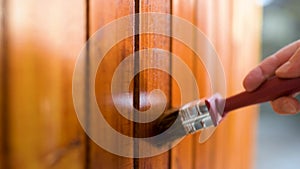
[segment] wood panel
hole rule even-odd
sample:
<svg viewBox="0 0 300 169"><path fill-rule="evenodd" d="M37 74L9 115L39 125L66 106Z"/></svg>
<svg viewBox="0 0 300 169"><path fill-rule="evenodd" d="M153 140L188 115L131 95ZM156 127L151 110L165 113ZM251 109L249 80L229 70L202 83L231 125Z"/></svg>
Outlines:
<svg viewBox="0 0 300 169"><path fill-rule="evenodd" d="M194 143L193 136L189 135L183 140L175 147L171 151L171 169L190 169L194 168L193 163L195 159L194 148ZM175 88L176 84L172 84L172 107L178 107L186 103L197 99L197 94L195 94L194 89L192 84L194 79L191 77L188 78L183 74L179 71L176 71L176 69L181 69L174 66L172 66L172 75L174 76L176 72L178 72L178 76L185 76L185 81L184 85L188 85L185 87L190 89L191 89L189 93L180 93L179 88ZM172 0L172 15L185 19L191 23L195 24L195 3L197 3L193 0L185 1L187 0ZM183 61L189 68L195 74L195 66L197 62L197 57L190 48L192 46L187 46L176 39L172 39L172 53L182 59ZM195 46L195 41L193 29L189 30L186 30L187 34L187 38L185 38ZM180 96L185 94L186 100L181 100ZM202 72L193 75L199 77ZM172 25L173 27L177 25ZM185 86L179 86L179 87L183 87ZM172 81L173 83L177 82Z"/></svg>
<svg viewBox="0 0 300 169"><path fill-rule="evenodd" d="M7 2L7 8L6 18L8 29L7 35L8 76L8 97L9 125L7 126L9 130L9 168L39 169L46 168L71 168L78 169L85 168L85 148L84 133L79 124L73 107L72 98L72 75L75 64L76 58L85 41L85 2L82 0L74 0L70 6L70 2L57 0L52 1L40 0L12 0Z"/></svg>
<svg viewBox="0 0 300 169"><path fill-rule="evenodd" d="M233 29L232 24L232 11L234 4L233 2L228 2L226 3L219 1L215 3L219 3L218 7L213 7L216 5L214 4L210 5L215 9L216 8L217 12L213 14L215 15L214 20L210 25L215 28L214 31L215 38L213 40L220 58L225 70L226 76L227 82L226 80L227 90L227 96L237 93L239 91L234 91L231 89L233 84L241 83L241 81L232 76L234 72L231 72L231 68L234 63L232 52L233 37L232 32ZM234 131L237 127L235 123L231 120L229 115L228 117L224 122L217 130L215 136L215 141L214 146L215 148L213 153L216 154L218 162L214 164L214 168L221 168L225 166L228 167L228 165L233 159L239 157L234 157L226 156L227 152L231 151L230 149L234 148L237 145L232 145L232 138L233 140L237 139L229 136L236 132ZM237 162L234 166L230 167L240 167L240 164ZM218 27L222 27L224 29L218 29ZM228 130L232 128L234 130Z"/></svg>
<svg viewBox="0 0 300 169"><path fill-rule="evenodd" d="M2 0L0 0L0 169L4 169L5 167L5 162L6 160L4 158L4 150L5 140L4 142L5 136L4 138L5 128L4 111L5 111L4 104L4 80L5 82L4 74L5 66L4 61L5 63L4 52L4 29L5 31L4 24L4 16L3 18L4 10L4 1Z"/></svg>
<svg viewBox="0 0 300 169"><path fill-rule="evenodd" d="M233 4L229 1L225 3L221 1L214 1L208 4L208 14L209 18L207 23L210 30L212 30L208 34L208 36L214 45L224 68L226 79L227 95L228 97L228 90L230 90L232 80L229 78L231 74L230 69L230 65L227 64L230 63L232 57L230 52L231 48L232 39L231 32L232 28L231 25L232 19L230 15L231 8ZM227 138L230 133L235 131L228 131L228 125L232 125L232 123L228 122L228 119L225 119L223 124L220 125L211 141L211 154L215 157L216 163L209 162L209 165L213 168L222 168L226 166L226 163L230 157L226 157L227 152L225 150L233 148L229 146L235 146L229 144L228 140L232 138ZM240 83L238 82L234 80L234 83ZM235 166L239 166L238 164ZM212 11L215 10L216 12Z"/></svg>
<svg viewBox="0 0 300 169"><path fill-rule="evenodd" d="M77 56L86 39L86 34L90 36L107 23L123 16L140 12L152 12L171 13L190 21L203 31L215 46L225 70L227 82L228 96L242 90L241 82L244 76L258 60L259 46L259 24L249 24L249 22L260 18L261 12L252 0L241 1L233 0L227 2L219 0L213 1L180 0L166 1L157 1L137 0L133 1L79 0L72 1L72 6L68 1L25 0L0 0L0 7L6 1L8 7L6 17L7 29L0 29L0 108L0 168L79 168L171 168L175 169L210 168L214 169L225 168L251 168L254 143L254 136L256 116L254 107L240 110L231 114L222 123L210 140L203 144L198 143L199 134L185 138L182 142L170 151L154 157L136 159L117 156L101 148L92 141L87 139L76 118L72 101L72 75ZM115 108L111 96L111 86L113 73L122 60L136 51L151 48L158 48L170 51L181 58L192 70L198 82L201 97L210 95L204 68L202 64L191 50L179 41L165 36L149 34L143 34L125 39L118 43L109 51L100 65L97 74L95 92L99 106L106 119L115 130L132 137L148 136L154 133L152 124L143 125L124 119ZM168 101L167 106L178 107L181 103L179 90L168 74L158 70L149 69L141 72L131 82L130 91L133 96L132 100L135 107L141 110L148 109L147 97L153 89L159 89L163 91ZM147 29L149 25L164 28L171 31L172 26L169 20L158 22L154 20L141 20L137 17L133 31L139 32L139 28ZM172 59L148 59L146 63L140 62L138 54L134 54L135 60L135 65L128 65L138 71L141 64L150 65L154 62L172 70ZM139 144L122 148L131 152L140 150ZM186 30L191 41L197 46L197 40L192 36L193 32ZM129 74L124 71L123 79L130 78ZM190 98L195 100L195 94L191 89ZM117 34L122 25L116 25L115 32ZM5 42L4 46L3 30L5 30ZM185 85L190 85L191 81L187 81ZM87 105L89 101L82 98ZM90 49L92 55L95 49ZM134 109L128 108L128 113ZM153 56L152 52L146 56ZM94 62L86 58L88 62Z"/></svg>
<svg viewBox="0 0 300 169"><path fill-rule="evenodd" d="M168 74L164 72L150 69L139 75L139 92L142 93L150 94L151 91L155 89L160 89L164 93L167 100L166 107L170 107L170 96L171 92L170 87L170 78ZM141 35L139 41L139 50L151 48L157 48L166 50L170 52L171 46L171 42L169 37L164 37L164 36L148 34L149 35ZM159 155L153 157L136 159L135 162L135 168L169 168L169 152L166 152ZM171 3L167 1L152 1L140 0L140 6L139 13L148 12L156 12L169 14L171 9ZM171 20L164 20L157 22L147 18L142 18L140 21L140 26L146 31L148 26L158 27L163 28L167 31L172 31L170 30ZM139 63L151 66L151 63L155 62L155 64L170 70L170 59L166 59L152 60L150 58L145 61L147 63ZM147 127L143 129L138 126L135 126L137 134L142 133L150 134L153 133L153 127L150 123ZM139 108L144 109L150 105L142 105L142 103L139 103ZM140 100L145 100L148 99L144 96L140 95ZM150 57L150 55L154 55L153 53L149 53L146 57Z"/></svg>
<svg viewBox="0 0 300 169"><path fill-rule="evenodd" d="M101 109L101 112L105 118L114 129L121 133L129 136L133 136L133 123L125 119L120 114L115 108L112 100L111 91L113 73L117 70L116 69L123 59L132 54L134 50L134 37L130 37L123 40L112 48L104 57L97 71L96 82L96 86L95 90L98 104ZM89 36L90 36L105 25L127 15L134 14L135 10L135 1L122 1L114 0L110 1L104 0L90 0L89 21ZM95 169L98 168L112 168L110 169L119 168L133 168L133 159L115 155L101 148L93 142L89 140L89 168ZM127 80L131 76L125 71L120 80L122 82ZM118 33L117 29L122 29L122 25L116 24L113 31L116 36ZM133 145L129 145L126 147L120 147L123 149L132 152L133 150ZM96 49L90 48L91 55L95 54ZM117 144L114 146L118 146L117 140L112 139L111 142ZM129 108L125 111L132 111L132 108ZM110 134L102 137L106 137L110 138ZM93 63L93 60L90 60L91 64L91 67ZM129 67L133 67L133 65L126 65ZM111 39L107 39L108 42ZM122 87L122 84L118 85ZM104 44L99 44L100 46Z"/></svg>
<svg viewBox="0 0 300 169"><path fill-rule="evenodd" d="M258 63L259 59L260 49L260 39L261 21L262 11L261 7L254 3L253 1L249 0L242 2L235 0L231 2L234 3L232 17L232 23L234 32L232 40L233 54L231 63L237 65L231 68L232 76L231 78L233 82L231 86L231 92L241 91L243 88L241 83L244 77L250 69L254 67ZM234 145L230 151L232 159L230 160L229 167L233 166L237 168L236 164L232 161L238 157L240 159L238 165L239 163L240 168L253 168L253 160L255 143L255 139L256 123L257 115L256 111L257 107L253 106L245 109L238 110L232 114L232 124L231 129L234 130L234 134L232 134L232 139L231 145ZM255 21L259 24L251 24L250 20L251 21ZM237 144L242 143L244 144Z"/></svg>
<svg viewBox="0 0 300 169"><path fill-rule="evenodd" d="M212 136L210 140L204 144L197 144L196 149L197 153L203 154L203 159L198 159L200 160L195 161L195 166L199 166L210 168L220 168L220 166L224 167L224 153L222 145L226 144L226 138L224 131L220 133L221 127L218 127L216 133ZM216 49L219 55L219 59L223 57L219 52L218 47L220 47L219 43L220 43L219 35L228 34L228 32L222 32L219 25L219 21L218 14L226 15L227 10L225 6L225 11L220 11L220 1L206 1L203 7L198 5L201 9L206 8L203 13L199 11L198 15L204 16L204 23L204 27L205 33ZM228 25L224 25L223 28L227 30L230 25L230 22ZM203 23L200 19L197 24ZM226 75L228 70L224 67ZM230 41L230 37L228 35L228 41ZM229 45L224 48L230 48ZM203 29L203 25L198 25L201 26ZM231 2L227 2L228 5ZM229 57L226 59L230 59L230 55ZM216 87L219 87L218 83ZM217 74L213 76L218 76ZM200 80L202 79L197 79ZM223 125L225 124L220 124ZM214 157L212 158L209 157Z"/></svg>
<svg viewBox="0 0 300 169"><path fill-rule="evenodd" d="M147 95L149 95L152 90L156 89L160 89L164 93L167 100L166 106L170 107L170 90L171 81L170 76L166 73L158 70L148 69L139 74L138 82L139 94L135 95L136 98L142 101L138 103L138 107L140 110L144 110L150 107L149 103L143 105L143 100L147 100ZM149 34L139 35L139 41L138 50L153 48L157 48L166 50L170 52L171 46L171 42L169 37L158 35ZM135 159L135 168L169 168L170 159L168 151L157 156L146 158ZM155 0L151 1L143 0L139 0L139 13L148 12L156 12L169 14L171 9L171 1L159 1ZM165 31L170 31L171 22L168 20L157 21L146 17L139 21L141 29L146 30L149 25L156 27L165 28ZM145 68L149 66L154 62L158 65L163 66L170 71L170 58L166 59L160 59L154 60L150 59L151 55L155 55L154 53L148 52L146 57L150 58L146 59L146 63L142 63L140 62L138 66L141 64L145 64ZM136 126L136 135L144 134L149 135L154 132L153 124L149 123L145 128L138 126ZM142 93L146 93L147 94L143 96ZM135 147L135 149L139 149L139 147ZM139 69L139 67L136 68Z"/></svg>
<svg viewBox="0 0 300 169"><path fill-rule="evenodd" d="M227 96L233 95L242 90L242 80L246 73L258 62L259 50L259 37L260 27L255 24L257 26L249 26L249 22L254 20L259 21L261 14L260 8L252 1L243 2L231 1L205 1L197 3L198 13L197 26L201 28L214 45L225 70L227 89ZM200 153L202 158L195 160L195 168L252 168L253 164L252 158L253 154L255 134L255 127L257 115L255 106L233 112L223 121L209 141L204 144L196 144L196 156ZM242 10L247 12L248 19L241 17ZM244 47L249 49L249 53L242 51ZM238 36L241 41L236 41Z"/></svg>
<svg viewBox="0 0 300 169"><path fill-rule="evenodd" d="M259 43L259 36L260 26L252 26L250 29L253 34L250 35L246 33L246 26L250 20L259 19L261 15L259 7L252 1L245 2L229 1L188 1L182 2L179 0L173 0L173 14L184 18L195 24L208 38L214 46L219 56L219 58L224 68L227 81L227 97L243 90L241 85L243 77L258 61ZM198 144L199 133L194 135L192 139L187 138L172 150L172 168L251 168L254 145L255 127L248 127L256 125L256 111L255 106L237 111L242 113L234 113L230 115L223 121L209 141L203 144ZM208 80L203 73L203 67L192 59L193 54L186 49L182 48L176 41L173 41L172 52L180 56L180 51L184 54L181 58L192 68L198 83L200 91L200 95L208 97L210 93L209 88L203 81ZM237 22L242 22L237 11L242 12L247 5L252 7L247 9L249 19L241 25ZM178 100L174 99L179 92L172 88L173 96L172 104L176 107ZM250 53L257 57L249 56L240 49L246 46ZM236 38L238 35L245 43L237 43ZM196 38L195 43L199 44ZM243 129L247 134L242 133ZM189 35L192 31L187 31ZM245 148L245 144L250 145ZM241 152L233 151L231 150L238 150ZM247 61L243 60L247 57ZM239 154L243 151L243 155Z"/></svg>
<svg viewBox="0 0 300 169"><path fill-rule="evenodd" d="M170 42L169 38L156 35L143 35L139 36L135 36L134 39L129 38L121 43L115 46L106 57L109 63L105 64L105 58L101 64L101 67L98 71L99 74L105 72L105 77L101 76L101 82L103 85L98 86L102 88L102 90L98 89L97 95L106 98L108 98L104 96L109 95L110 90L109 86L111 82L111 77L114 70L120 62L120 61L133 52L133 48L136 51L148 48L160 48L168 50L170 49ZM164 3L141 1L135 1L135 4L124 2L120 3L114 2L102 2L101 4L105 9L109 9L110 12L103 10L92 9L100 5L100 1L92 1L91 10L91 25L93 25L91 28L92 32L91 33L98 29L102 25L122 16L135 12L170 12L170 5L168 2ZM132 160L134 163L134 168L153 168L157 167L168 168L169 164L168 159L169 157L168 152L157 157L138 159L131 159L119 157L104 151L91 143L91 156L92 160L91 162L92 168L100 166L103 167L118 168L122 167L127 168L131 166ZM170 94L170 81L169 76L162 72L154 70L148 70L139 74L134 80L134 105L140 110L147 109L148 105L142 105L139 100L144 100L152 89L161 89L169 100ZM115 110L111 110L106 113L106 120L111 121L110 124L114 126L115 129L127 128L126 134L136 137L143 135L150 135L153 131L151 126L135 124L134 134L130 132L131 125L127 122L127 126L121 125L118 117L109 115L114 113ZM108 105L103 105L101 110L107 109L111 109L112 106L110 101L101 100ZM139 24L135 28L137 32L138 27L146 27L149 25L143 25L141 20L136 20L136 24ZM156 64L166 65L170 65L169 60L163 60ZM137 63L135 69L139 69L139 64L149 64L154 61L149 59L148 63ZM170 29L170 22L166 21L166 29ZM148 24L159 24L154 22L146 22ZM137 55L135 55L135 61L139 60ZM137 145L134 149L140 149ZM110 8L105 8L106 4ZM124 76L128 76L125 71ZM160 79L160 82L155 80ZM105 163L103 160L100 159L105 159Z"/></svg>
<svg viewBox="0 0 300 169"><path fill-rule="evenodd" d="M194 149L195 159L193 162L194 168L212 168L213 160L214 162L213 154L211 153L213 149L213 144L210 140L206 142L203 144L199 144L198 141L200 134L201 133L197 133L194 137ZM210 33L213 32L213 28L209 24L210 21L211 23L214 19L211 15L213 12L211 8L209 8L209 3L212 1L197 1L195 4L196 11L195 13L196 17L195 22L196 26L207 36L210 42L212 37ZM197 83L202 81L202 77L200 76L196 76ZM200 67L196 65L195 71L198 73L202 71L198 69L200 68ZM209 93L206 91L204 93L206 97L209 97ZM196 39L196 46L198 42L198 39ZM209 84L210 83L208 78L207 80ZM207 87L206 90L208 89Z"/></svg>

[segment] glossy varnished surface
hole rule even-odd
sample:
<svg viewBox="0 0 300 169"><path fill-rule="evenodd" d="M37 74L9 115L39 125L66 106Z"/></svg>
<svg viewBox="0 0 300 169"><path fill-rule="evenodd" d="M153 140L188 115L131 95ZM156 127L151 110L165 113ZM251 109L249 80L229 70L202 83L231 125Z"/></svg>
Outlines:
<svg viewBox="0 0 300 169"><path fill-rule="evenodd" d="M0 167L1 169L5 167L5 161L4 156L5 152L5 145L4 136L5 130L4 113L5 110L4 105L4 88L5 84L4 83L4 64L5 60L4 55L4 18L3 16L4 12L3 10L4 8L3 4L4 6L3 0L0 0L0 10L1 8L0 15L0 57Z"/></svg>
<svg viewBox="0 0 300 169"><path fill-rule="evenodd" d="M241 26L240 12L249 7L248 14L248 21L260 18L260 8L250 1L244 2L231 1L227 2L215 1L189 1L188 3L179 1L173 1L173 14L183 17L194 23L208 38L214 46L224 67L227 82L227 96L229 96L243 90L241 84L243 77L256 63L258 59L259 47L259 35L260 27L253 25L250 26L246 23ZM211 139L203 144L198 144L199 133L194 135L190 142L188 137L172 150L172 168L252 168L253 163L251 159L253 155L255 130L256 118L255 107L239 110L240 113L233 113L222 122ZM206 75L201 62L195 63L195 61L191 62L191 53L189 54L187 49L181 48L179 43L174 42L173 45L174 52L178 51L184 53L182 57L185 61L192 69L195 74L199 86L200 96L210 97L211 93L210 82ZM247 47L251 47L246 50L252 50L252 52L242 52L241 48ZM250 35L245 36L247 28L252 30ZM176 97L172 97L174 106L176 106ZM171 89L176 96L176 89ZM244 128L245 133L239 128ZM244 47L239 48L240 44ZM240 42L242 38L244 43ZM247 61L241 61L246 58ZM242 146L246 144L250 146ZM196 38L195 43L198 43ZM177 2L178 6L175 5ZM239 150L240 152L234 151Z"/></svg>
<svg viewBox="0 0 300 169"><path fill-rule="evenodd" d="M171 106L170 105L170 78L168 74L164 72L156 70L151 69L140 73L139 78L139 92L149 94L154 89L159 89L165 94L167 101L167 107ZM139 37L139 50L151 48L156 48L163 49L169 51L171 43L170 38L158 35L154 35L150 34L146 35L144 34ZM160 155L148 158L136 159L135 163L135 167L140 168L169 168L169 162L170 158L169 155L169 151ZM153 0L155 1L139 0L139 12L157 12L169 14L171 2L169 1L161 1ZM147 18L143 18L140 22L141 28L147 30L147 26L161 27L166 31L170 31L170 20L164 20L160 22ZM148 58L144 64L149 65L154 62L159 65L163 65L166 69L170 69L170 58L165 59L153 60L149 59ZM150 125L146 125L144 129L138 125L135 130L136 134L143 133L153 133L154 128L153 124L148 124ZM148 105L142 105L140 102L139 107L141 109L147 109ZM150 53L145 57L150 57L154 53ZM147 99L146 97L142 98L140 94L140 100ZM138 146L134 148L139 148Z"/></svg>
<svg viewBox="0 0 300 169"><path fill-rule="evenodd" d="M133 136L133 123L121 116L115 108L112 100L111 89L112 80L113 74L121 61L133 53L134 47L134 37L130 37L123 40L112 48L104 57L100 65L98 66L96 80L95 82L96 86L95 91L98 105L105 118L115 130L129 136ZM91 37L94 33L105 25L120 18L134 13L135 1L117 1L97 0L89 1L89 36ZM133 159L115 155L103 149L97 145L91 140L89 140L89 159L88 164L90 168L127 168L133 168ZM133 151L133 144L121 148L128 151ZM90 48L91 57L97 55L95 52L97 49ZM123 80L127 80L130 75L125 72L122 75ZM116 25L114 30L122 29L122 25ZM95 62L92 58L89 62L91 67ZM108 132L108 135L103 135L99 137L111 137ZM133 111L129 107L127 111ZM127 67L133 67L133 62L132 64ZM115 139L110 141L114 143ZM115 31L116 35L119 31ZM90 119L92 122L93 118ZM104 44L99 44L100 46ZM118 146L116 142L116 146Z"/></svg>
<svg viewBox="0 0 300 169"><path fill-rule="evenodd" d="M1 67L0 92L0 145L0 168L22 168L26 169L69 168L75 169L88 168L94 169L103 168L133 168L137 169L148 168L196 169L200 168L219 169L228 168L232 169L251 168L254 143L256 116L256 111L254 107L239 110L231 114L223 121L209 141L203 144L198 143L199 133L187 137L171 150L157 156L146 158L135 158L122 157L111 153L101 148L86 136L76 117L72 100L72 77L76 59L87 38L92 36L98 29L120 17L140 12L157 12L171 14L181 17L197 26L213 44L224 67L227 83L227 95L229 96L242 90L241 82L248 70L255 65L258 59L259 47L259 26L249 22L260 20L261 10L252 0L240 1L236 0L224 1L201 1L191 0L153 1L141 0L129 1L105 0L73 1L5 0L0 0L0 4L5 1L7 5L5 12L6 29L0 29L0 63ZM154 123L142 124L134 123L120 115L114 106L111 94L112 77L116 68L123 60L136 51L152 48L157 48L169 51L181 58L191 70L196 79L200 97L207 97L211 95L210 82L204 65L190 48L178 40L160 35L145 34L129 37L124 39L111 48L97 69L97 75L95 81L95 92L98 105L104 117L114 129L128 136L135 137L143 137L156 134ZM132 98L131 102L138 110L145 111L150 107L147 97L153 89L159 89L166 95L167 107L177 107L184 103L196 99L197 94L191 84L193 79L187 79L184 84L191 87L187 100L180 100L180 86L165 72L153 69L140 72L130 83L129 90ZM184 76L172 66L174 61L171 57L162 59L150 52L146 57L146 62L141 62L139 54L134 54L134 62L128 65L128 69L140 70L141 64L150 65L154 63L162 66L174 73ZM171 32L174 25L170 20L158 21L147 18L138 18L132 20L134 27L132 31L139 32L141 28L145 30L151 26L158 27ZM89 116L89 111L96 108L89 105L89 97L85 97L80 99L85 105L88 120L92 123L96 123L93 117ZM136 153L140 149L138 141L121 148L131 152ZM197 48L199 41L190 30L185 30L187 38ZM85 71L89 77L89 68L99 65L94 63L92 57L87 57ZM121 81L132 76L127 72L123 72ZM112 144L119 143L109 135L101 136L110 139ZM89 48L90 55L94 55L97 49ZM133 111L133 107L127 107L128 116ZM116 34L123 25L116 25ZM82 86L86 85L86 81L82 81Z"/></svg>
<svg viewBox="0 0 300 169"><path fill-rule="evenodd" d="M189 135L184 139L175 147L171 151L171 169L193 169L193 163L195 159L194 150L194 145L193 136ZM172 39L172 51L176 56L180 57L193 73L195 73L195 64L201 62L197 61L197 56L193 52L190 47L176 39ZM196 10L195 6L196 1L192 0L192 1L187 2L183 0L172 0L172 14L176 16L180 17L194 24L195 24L195 10ZM197 94L194 93L194 90L192 85L193 79L189 79L192 77L189 77L184 84L187 88L192 89L187 93L181 93L180 90L181 86L177 87L176 84L179 85L174 81L172 81L172 106L175 107L182 106L180 105L196 99ZM192 30L186 30L187 32L188 41L195 42L195 38L194 38ZM187 76L179 72L176 67L172 66L172 74L175 75L176 73L180 76ZM181 95L186 95L188 99L184 100L180 99ZM198 72L196 76L201 76L202 72ZM173 28L177 25L172 25ZM197 45L194 42L193 45ZM206 78L202 76L204 80Z"/></svg>
<svg viewBox="0 0 300 169"><path fill-rule="evenodd" d="M6 18L7 26L7 50L8 72L7 79L8 87L7 91L9 95L6 99L7 106L8 134L9 146L8 166L11 168L38 169L45 168L70 168L79 169L85 167L85 148L84 133L77 120L72 101L72 75L75 64L76 58L85 40L85 3L80 0L72 1L72 5L65 1L13 0L7 2Z"/></svg>

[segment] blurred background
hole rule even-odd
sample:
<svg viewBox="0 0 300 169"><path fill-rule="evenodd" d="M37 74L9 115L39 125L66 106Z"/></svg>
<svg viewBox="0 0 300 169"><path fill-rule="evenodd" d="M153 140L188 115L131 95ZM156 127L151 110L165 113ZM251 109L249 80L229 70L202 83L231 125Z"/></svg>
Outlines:
<svg viewBox="0 0 300 169"><path fill-rule="evenodd" d="M256 169L294 169L300 167L299 161L300 159L300 114L285 116L274 113L269 104L262 104L260 107L260 115L258 128L256 165ZM264 6L263 21L262 48L262 59L267 57L284 46L300 38L300 0L263 0L262 5Z"/></svg>

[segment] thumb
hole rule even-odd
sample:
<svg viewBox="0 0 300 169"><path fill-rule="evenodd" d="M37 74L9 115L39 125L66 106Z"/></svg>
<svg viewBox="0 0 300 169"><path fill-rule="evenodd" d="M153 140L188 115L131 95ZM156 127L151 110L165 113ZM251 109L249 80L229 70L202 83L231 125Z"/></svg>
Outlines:
<svg viewBox="0 0 300 169"><path fill-rule="evenodd" d="M276 73L277 76L283 78L293 78L300 77L300 48L298 48L291 58L285 63L278 68L275 73Z"/></svg>

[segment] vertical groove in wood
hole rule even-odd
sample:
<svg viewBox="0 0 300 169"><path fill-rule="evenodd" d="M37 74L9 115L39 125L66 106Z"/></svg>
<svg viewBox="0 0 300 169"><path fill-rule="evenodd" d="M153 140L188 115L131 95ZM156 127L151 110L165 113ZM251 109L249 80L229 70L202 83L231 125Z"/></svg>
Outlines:
<svg viewBox="0 0 300 169"><path fill-rule="evenodd" d="M170 59L169 68L171 76L169 79L169 86L170 88L169 93L169 97L170 107L173 107L172 102L173 104L173 97L174 97L173 93L172 89L173 91L172 76L172 68L173 68L172 64L173 60L172 57L173 51L172 53L173 45L173 40L172 36L173 32L172 25L173 25L173 21L171 18L170 23L170 35L171 35L170 39L170 43L169 50L171 54ZM173 167L172 160L173 162L172 158L173 156L172 149L168 151L168 160L169 158L168 163L169 169L172 169ZM170 12L169 12L172 17L173 15L173 6L174 0L170 0Z"/></svg>
<svg viewBox="0 0 300 169"><path fill-rule="evenodd" d="M140 64L139 55L138 51L140 50L140 34L139 36L140 28L140 19L139 17L135 17L134 24L134 33L135 31L134 40L134 66L134 74L138 73ZM139 110L140 108L140 77L141 76L137 75L134 77L133 92L133 105L135 109ZM136 141L134 140L133 146L134 156L137 157L138 155L139 145L138 141ZM140 12L140 0L134 0L135 4L134 5L135 10L134 13L137 14ZM134 166L133 168L135 169L139 169L139 160L138 158L134 158L133 160ZM133 124L133 137L136 137L136 133L137 134L139 129L138 126ZM134 121L138 120L137 119L137 112L134 112Z"/></svg>
<svg viewBox="0 0 300 169"><path fill-rule="evenodd" d="M149 95L151 91L155 89L159 89L165 94L167 101L167 109L170 105L170 78L168 74L164 72L157 70L149 69L139 73L139 93L145 93L138 98L142 101L139 106L140 110L144 110L151 106L147 104L141 105L147 101L147 95ZM144 34L139 36L139 50L155 48L163 49L168 51L170 48L170 37L166 37L159 35L148 34ZM146 158L139 158L136 167L140 169L145 168L160 168L165 169L169 168L169 152L166 152L157 156ZM170 1L163 1L163 2L155 0L153 1L139 0L140 8L139 13L150 12L157 12L169 14L170 12ZM140 20L140 27L146 30L149 25L156 27L165 28L166 30L170 30L170 21L169 20L157 22L149 18L145 17L144 20ZM150 134L154 132L153 124L148 124L143 126L136 124L134 125L138 125L136 133L138 135ZM168 69L170 69L170 58L166 59L158 59L156 60L148 59L145 64L140 62L140 64L149 65L154 62L157 64L164 66ZM152 53L148 52L146 57L152 55L159 57Z"/></svg>
<svg viewBox="0 0 300 169"><path fill-rule="evenodd" d="M78 121L73 107L72 96L72 76L77 56L85 41L85 26L84 28L85 16L84 1L80 0L72 1L72 5L68 2L64 1L16 0L7 1L8 13L6 17L8 27L7 34L8 42L7 46L8 70L8 92L8 99L9 141L9 146L10 154L8 162L10 168L38 169L43 168L69 168L80 169L84 168L85 150L84 133Z"/></svg>
<svg viewBox="0 0 300 169"><path fill-rule="evenodd" d="M98 66L96 79L95 80L95 89L90 89L95 92L99 109L107 122L117 131L130 137L133 137L133 123L125 119L116 109L112 97L111 90L113 74L120 63L123 60L134 52L134 37L129 37L114 45L104 57L99 66L92 59L90 62L90 67ZM92 36L94 33L105 25L110 23L124 16L134 14L135 8L135 3L132 1L121 1L93 0L90 1L89 22L89 36ZM111 153L100 147L91 140L89 142L90 146L90 150L89 154L90 158L90 168L94 169L99 168L109 168L113 169L118 168L134 168L134 162L132 158L122 157ZM132 77L128 72L124 72L123 76L120 77L118 86L122 87L124 81L133 80L128 78ZM100 137L105 137L111 141L117 147L119 148L118 141L109 134L111 133L106 133L106 135L100 135ZM116 30L122 29L122 25L116 24L113 31L112 38L116 38L119 32ZM130 152L133 152L133 145L129 145L120 148ZM97 49L90 48L91 59L96 55ZM125 110L129 116L129 111L133 111L132 107L130 107ZM90 123L98 123L91 116ZM133 63L130 65L126 65L129 69L133 67ZM91 107L91 112L94 112L95 107ZM128 101L126 97L125 97L120 99ZM103 44L99 44L99 49ZM110 39L106 39L105 41L110 41ZM130 91L131 96L134 94Z"/></svg>
<svg viewBox="0 0 300 169"><path fill-rule="evenodd" d="M85 39L87 42L89 38L90 22L90 0L85 0L86 9L85 10ZM91 150L89 142L89 137L86 133L84 137L85 141L85 153L86 151L85 158L85 169L90 169L91 159L90 153L91 155ZM86 115L85 120L89 120L90 119L89 116L89 102L90 100L88 88L86 88L85 93L85 97L84 102ZM88 53L88 57L85 58L85 78L88 78L89 76L88 71L89 73L89 54L90 50L88 45L86 51ZM84 83L85 83L85 86L89 86L89 79L86 79ZM87 124L89 124L88 121Z"/></svg>

